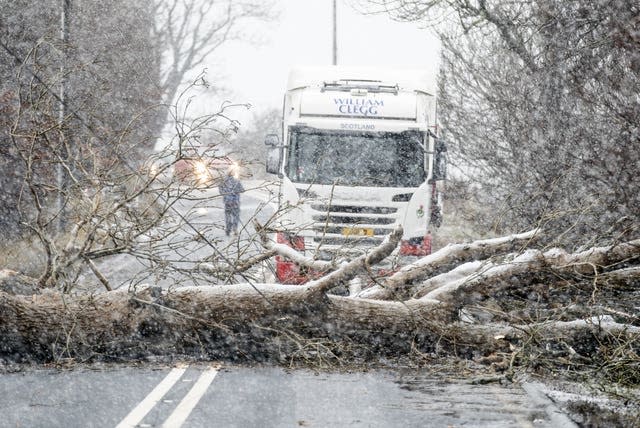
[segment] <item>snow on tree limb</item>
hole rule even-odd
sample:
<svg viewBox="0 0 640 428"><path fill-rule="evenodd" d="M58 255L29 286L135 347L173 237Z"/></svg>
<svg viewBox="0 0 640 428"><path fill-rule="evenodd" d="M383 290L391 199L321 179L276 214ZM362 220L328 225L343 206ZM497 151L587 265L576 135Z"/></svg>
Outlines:
<svg viewBox="0 0 640 428"><path fill-rule="evenodd" d="M588 300L597 281L603 281L600 292L619 291L618 285L631 288L637 279L640 248L637 241L570 254L558 249L545 251L533 250L505 256L500 259L470 262L407 288L415 297L400 301L363 298L364 292L357 296L343 297L326 293L332 288L348 282L392 253L402 236L402 229L398 228L367 254L341 265L334 271L304 285L268 284L243 284L160 288L151 286L86 295L67 295L50 291L23 297L0 291L0 355L32 355L35 360L51 361L62 355L89 358L93 355L115 355L120 357L194 351L234 357L239 353L251 354L259 343L260 352L279 354L285 336L295 336L298 342L329 337L337 343L369 347L375 352L404 352L415 345L422 352L434 352L435 347L445 346L452 355L460 350L478 355L500 352L513 344L517 352L535 336L535 346L551 343L565 351L579 350L586 331L595 340L637 340L640 326L620 323L620 319L636 324L633 305L618 305L613 309L599 305L574 305L557 313L557 303L565 304L562 296L554 301L554 293L544 293L535 296L535 319L520 313L522 295L536 292L538 273L561 273L562 282L572 281L574 292L586 284L581 296ZM15 274L5 274L1 279L8 284L17 279ZM500 291L501 287L521 290L515 296ZM611 305L610 295L601 297L607 306ZM469 321L464 323L462 315L469 313ZM533 354L541 352L539 347L532 350Z"/></svg>
<svg viewBox="0 0 640 428"><path fill-rule="evenodd" d="M539 261L541 254L539 250L528 250L523 254L516 257L510 262L495 265L491 264L484 270L477 271L465 277L460 278L452 282L448 282L433 290L423 295L420 293L417 294L420 298L442 300L440 301L450 300L455 292L462 290L469 290L476 286L480 286L490 281L495 283L500 279L507 279L519 274L525 273L534 268L534 266L539 265Z"/></svg>
<svg viewBox="0 0 640 428"><path fill-rule="evenodd" d="M361 256L343 265L337 270L314 281L310 281L307 285L308 290L313 293L323 293L334 287L347 282L353 278L369 266L375 265L391 254L398 245L402 236L403 230L400 225L389 235L387 235L381 244L373 249L368 253Z"/></svg>
<svg viewBox="0 0 640 428"><path fill-rule="evenodd" d="M472 262L465 263L449 271L433 277L419 284L412 285L410 289L413 298L417 299L421 298L430 292L446 285L467 279L473 275L494 265L489 261L474 261Z"/></svg>
<svg viewBox="0 0 640 428"><path fill-rule="evenodd" d="M567 321L551 320L549 321L517 325L496 324L488 323L476 325L465 325L465 329L479 336L492 337L496 339L502 339L509 336L522 336L523 334L554 335L558 335L573 332L581 328L592 328L612 334L627 333L627 334L636 335L640 334L640 327L616 322L611 316L605 315Z"/></svg>
<svg viewBox="0 0 640 428"><path fill-rule="evenodd" d="M569 321L550 321L542 323L536 323L524 326L520 326L520 328L532 330L538 330L541 328L551 331L559 331L557 330L571 331L577 328L584 327L588 327L592 326L609 333L614 333L625 332L633 334L640 334L640 327L616 322L614 320L611 316L607 315L597 316L587 319L580 319Z"/></svg>
<svg viewBox="0 0 640 428"><path fill-rule="evenodd" d="M357 258L349 262L343 262L338 269L316 280L310 282L305 285L305 289L311 293L322 293L343 283L347 282L353 278L368 266L375 265L391 254L398 245L400 241L403 231L401 226L398 226L391 234L386 237L380 245L374 248L368 253ZM329 262L315 259L305 256L294 249L284 244L273 243L267 239L264 229L260 224L254 221L254 225L256 229L262 236L262 242L266 249L270 251L274 251L279 255L285 257L302 266L304 266L316 271L329 271L336 268L335 262Z"/></svg>
<svg viewBox="0 0 640 428"><path fill-rule="evenodd" d="M287 245L278 243L268 244L268 248L274 250L274 252L281 256L289 259L299 265L304 266L317 271L326 271L335 269L336 265L332 262L321 260L317 260L304 255Z"/></svg>
<svg viewBox="0 0 640 428"><path fill-rule="evenodd" d="M262 244L266 250L287 258L299 265L307 267L320 272L332 270L336 268L336 264L330 261L318 260L305 256L289 246L284 244L275 243L267 237L267 233L263 225L262 225L255 219L253 219L253 224L256 232L260 235Z"/></svg>
<svg viewBox="0 0 640 428"><path fill-rule="evenodd" d="M465 261L482 260L502 252L512 251L522 246L536 238L540 231L538 228L524 233L491 239L475 241L470 243L456 244L451 244L404 267L385 281L382 287L376 287L371 290L363 290L362 297L382 299L389 299L399 294L405 295L402 290L406 285L425 277L431 276L436 272L451 268Z"/></svg>
<svg viewBox="0 0 640 428"><path fill-rule="evenodd" d="M382 329L399 328L400 325L405 332L422 326L427 322L447 321L451 313L448 307L441 302L434 300L419 300L413 299L403 302L366 299L329 295L331 317L334 323L342 325L357 325L361 328Z"/></svg>
<svg viewBox="0 0 640 428"><path fill-rule="evenodd" d="M601 271L602 268L636 258L640 257L640 239L635 240L610 246L596 247L577 253L572 254L560 253L555 257L549 257L549 259L554 259L556 265L563 270L572 271L577 273L588 274Z"/></svg>
<svg viewBox="0 0 640 428"><path fill-rule="evenodd" d="M487 265L485 269L474 272L468 276L445 283L434 289L428 287L429 292L419 292L415 297L440 300L450 300L455 292L462 291L470 291L476 287L488 284L497 284L500 280L508 284L510 279L523 274L529 274L529 280L535 279L534 273L546 270L571 274L599 274L603 268L636 258L640 257L640 239L611 246L593 248L583 252L570 254L556 247L543 253L538 250L529 250L507 262L496 264ZM528 281L524 278L518 278L518 285L521 286ZM638 270L630 271L629 275L637 275Z"/></svg>

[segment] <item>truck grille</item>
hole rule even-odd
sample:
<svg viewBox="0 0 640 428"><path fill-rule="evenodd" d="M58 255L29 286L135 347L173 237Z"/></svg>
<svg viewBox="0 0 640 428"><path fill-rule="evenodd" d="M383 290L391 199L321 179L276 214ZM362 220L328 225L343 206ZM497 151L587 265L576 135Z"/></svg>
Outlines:
<svg viewBox="0 0 640 428"><path fill-rule="evenodd" d="M386 236L393 231L394 225L398 223L398 208L394 207L313 204L311 207L313 211L312 216L313 223L311 229L314 233L312 240L321 253L330 255L362 253L368 248L380 244Z"/></svg>
<svg viewBox="0 0 640 428"><path fill-rule="evenodd" d="M317 211L320 211L324 213L331 212L347 213L364 214L392 214L397 212L397 208L393 207L382 207L360 206L336 205L332 205L318 204L316 205L312 205L312 208Z"/></svg>
<svg viewBox="0 0 640 428"><path fill-rule="evenodd" d="M319 221L323 224L327 223L334 224L338 223L343 224L361 224L365 223L373 225L386 225L395 223L395 218L382 217L378 218L374 217L367 217L345 216L324 215L324 216L315 215L312 217L315 222Z"/></svg>

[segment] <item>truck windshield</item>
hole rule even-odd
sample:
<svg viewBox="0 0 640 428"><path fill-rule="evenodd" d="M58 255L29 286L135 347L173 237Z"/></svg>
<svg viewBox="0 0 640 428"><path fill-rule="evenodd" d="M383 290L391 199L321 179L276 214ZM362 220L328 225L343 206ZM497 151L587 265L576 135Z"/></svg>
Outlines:
<svg viewBox="0 0 640 428"><path fill-rule="evenodd" d="M286 169L287 174L292 181L301 183L332 184L351 186L392 187L418 187L425 179L423 143L425 134L415 131L407 131L399 133L383 132L341 132L304 128L292 128L290 136Z"/></svg>

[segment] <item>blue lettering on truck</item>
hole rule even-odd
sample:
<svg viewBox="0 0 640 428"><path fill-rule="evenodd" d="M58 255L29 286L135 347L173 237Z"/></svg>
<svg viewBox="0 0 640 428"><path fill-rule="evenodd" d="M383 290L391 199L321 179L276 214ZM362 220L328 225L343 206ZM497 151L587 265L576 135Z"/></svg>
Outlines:
<svg viewBox="0 0 640 428"><path fill-rule="evenodd" d="M334 98L334 103L338 106L338 111L342 114L348 115L371 116L376 116L379 114L378 107L384 107L384 101L380 100L374 100L350 98Z"/></svg>
<svg viewBox="0 0 640 428"><path fill-rule="evenodd" d="M343 123L339 125L341 129L354 130L368 130L370 131L375 130L375 125L371 124L359 124L347 123Z"/></svg>

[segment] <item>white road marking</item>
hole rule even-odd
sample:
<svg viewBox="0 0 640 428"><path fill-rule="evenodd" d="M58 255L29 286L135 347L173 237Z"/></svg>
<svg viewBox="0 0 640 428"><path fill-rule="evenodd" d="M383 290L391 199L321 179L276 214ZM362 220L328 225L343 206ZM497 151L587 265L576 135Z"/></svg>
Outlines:
<svg viewBox="0 0 640 428"><path fill-rule="evenodd" d="M212 366L200 376L198 380L169 417L162 426L164 428L180 428L184 423L189 415L195 407L210 385L217 374L219 370L219 366Z"/></svg>
<svg viewBox="0 0 640 428"><path fill-rule="evenodd" d="M136 427L148 413L162 398L172 387L176 383L186 370L188 366L184 365L173 368L165 378L115 427L118 428L129 428Z"/></svg>

